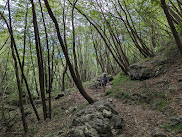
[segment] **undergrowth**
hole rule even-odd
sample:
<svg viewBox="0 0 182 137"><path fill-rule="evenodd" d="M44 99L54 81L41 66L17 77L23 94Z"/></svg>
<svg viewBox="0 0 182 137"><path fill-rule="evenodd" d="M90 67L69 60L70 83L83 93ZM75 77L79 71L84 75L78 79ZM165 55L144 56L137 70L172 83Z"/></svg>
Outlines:
<svg viewBox="0 0 182 137"><path fill-rule="evenodd" d="M162 92L157 90L151 91L153 89L149 89L145 84L146 84L145 81L133 80L132 80L127 76L125 76L121 73L119 73L114 79L112 88L106 91L105 95L109 95L115 98L122 99L120 100L125 101L129 103L133 102L136 104L140 104L151 107L153 109L155 109L161 112L163 111L163 108L165 108L169 105L170 101L168 97L167 93Z"/></svg>

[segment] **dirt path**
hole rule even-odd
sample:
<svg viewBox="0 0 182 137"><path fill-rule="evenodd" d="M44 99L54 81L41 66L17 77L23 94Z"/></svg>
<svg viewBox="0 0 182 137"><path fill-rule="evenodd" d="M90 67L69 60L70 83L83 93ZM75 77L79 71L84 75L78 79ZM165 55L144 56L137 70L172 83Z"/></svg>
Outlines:
<svg viewBox="0 0 182 137"><path fill-rule="evenodd" d="M175 135L175 133L170 133L167 131L165 131L159 126L166 125L168 121L166 119L165 115L159 112L152 110L145 109L143 106L135 105L124 104L120 101L122 100L114 99L113 98L113 103L114 103L120 116L123 118L124 122L123 133L124 137L150 137L153 130L158 129L159 129L169 137L181 137L181 135ZM56 107L61 107L60 112L57 113L62 116L54 120L48 120L44 122L36 135L34 137L38 137L50 134L48 135L54 135L55 132L57 135L59 130L62 130L61 132L66 132L62 129L68 127L70 123L74 116L74 114L70 114L66 113L66 110L70 107L79 106L87 103L87 101L77 92L76 92L69 95L57 102L57 103L54 109L53 107L53 112ZM98 100L104 97L105 97L103 91L100 89L93 90L91 89L86 89L87 93L94 99Z"/></svg>

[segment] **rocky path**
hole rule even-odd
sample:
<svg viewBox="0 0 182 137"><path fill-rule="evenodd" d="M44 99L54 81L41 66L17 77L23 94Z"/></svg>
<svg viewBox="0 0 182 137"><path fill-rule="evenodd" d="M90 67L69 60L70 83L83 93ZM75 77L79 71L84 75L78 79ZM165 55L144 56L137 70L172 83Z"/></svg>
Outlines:
<svg viewBox="0 0 182 137"><path fill-rule="evenodd" d="M123 136L126 137L147 137L158 134L165 135L168 137L181 137L182 135L182 134L176 134L173 132L169 132L164 130L162 127L168 124L169 121L167 117L163 114L162 113L155 110L150 110L141 105L134 105L124 104L123 105L122 100L117 99L113 99L113 101L121 117L123 118L124 122ZM102 90L100 89L95 90L87 89L88 94L94 98L96 99L100 99L104 97L104 94ZM82 96L79 95L81 94L76 94L75 96L76 102L80 102L82 100Z"/></svg>
<svg viewBox="0 0 182 137"><path fill-rule="evenodd" d="M152 136L152 134L166 135L166 137L181 137L182 135L182 134L176 134L172 132L166 131L162 128L162 126L167 125L169 121L162 113L154 110L150 110L141 105L135 105L123 104L122 101L123 100L113 99L113 103L114 103L119 114L123 119L124 121L123 133L123 137L148 137ZM69 114L65 111L71 107L77 107L77 108L82 105L87 103L87 101L77 92L76 92L69 95L57 102L57 107L60 106L61 108L60 115L63 115L58 119L56 120L46 121L42 124L42 128L39 129L38 134L35 135L36 137L44 135L50 134L50 130L52 132L57 132L57 135L59 129L65 128L65 131L59 131L62 132L66 132L66 128L70 123L70 122L74 116L74 114ZM86 89L87 93L93 98L97 100L104 98L105 98L103 91L100 89L93 90L91 89ZM66 106L65 103L69 104L67 103L70 102L70 104Z"/></svg>

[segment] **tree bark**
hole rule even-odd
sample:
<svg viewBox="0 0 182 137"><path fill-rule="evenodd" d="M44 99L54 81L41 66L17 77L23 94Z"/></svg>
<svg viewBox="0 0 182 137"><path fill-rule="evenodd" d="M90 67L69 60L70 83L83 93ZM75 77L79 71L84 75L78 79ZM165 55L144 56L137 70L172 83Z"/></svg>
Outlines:
<svg viewBox="0 0 182 137"><path fill-rule="evenodd" d="M20 83L18 68L17 61L14 51L14 46L13 48L14 43L13 32L12 30L11 19L10 7L9 0L8 0L8 4L9 18L9 31L11 35L11 47L13 59L14 59L15 71L17 83L18 88L19 92L19 104L21 113L22 123L23 121L24 132L26 133L28 131L28 127L26 121L24 109L23 104L22 94L21 81ZM8 27L8 22L7 25Z"/></svg>
<svg viewBox="0 0 182 137"><path fill-rule="evenodd" d="M1 12L0 13L4 20L7 25L7 27L13 41L13 45L16 53L19 65L21 72L22 75L26 86L30 101L31 104L36 116L38 121L40 120L38 113L34 104L33 101L31 93L29 87L27 80L24 74L24 72L22 68L22 66L19 55L15 41L13 35L12 27L9 27L9 26L5 18ZM11 17L10 18L11 20Z"/></svg>
<svg viewBox="0 0 182 137"><path fill-rule="evenodd" d="M91 104L95 103L94 102L90 96L86 93L81 83L81 81L79 81L79 80L76 76L72 65L69 58L67 50L63 42L62 38L60 34L59 27L58 23L51 9L47 0L44 0L45 4L49 14L55 25L55 27L57 31L57 35L59 42L61 46L66 59L66 61L68 65L70 72L75 83L80 92L87 101Z"/></svg>
<svg viewBox="0 0 182 137"><path fill-rule="evenodd" d="M174 37L179 50L182 57L182 44L180 38L179 40L179 36L172 21L171 17L168 10L167 6L165 2L165 0L159 0L161 1L161 5L163 9L169 24Z"/></svg>
<svg viewBox="0 0 182 137"><path fill-rule="evenodd" d="M44 82L44 74L43 63L42 54L40 40L39 33L38 29L36 16L34 4L33 0L30 0L32 4L33 21L34 27L35 38L36 46L37 57L39 69L39 79L40 87L42 102L43 110L44 120L46 120L47 116L47 111L45 97Z"/></svg>

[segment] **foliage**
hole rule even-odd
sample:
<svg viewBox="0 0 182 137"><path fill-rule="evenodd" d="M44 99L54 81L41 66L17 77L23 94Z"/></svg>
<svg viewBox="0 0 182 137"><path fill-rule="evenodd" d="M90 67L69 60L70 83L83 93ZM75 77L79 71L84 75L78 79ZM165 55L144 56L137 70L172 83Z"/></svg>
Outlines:
<svg viewBox="0 0 182 137"><path fill-rule="evenodd" d="M171 131L180 132L182 129L182 124L178 124L174 126L166 125L160 125L160 127L165 128L163 129Z"/></svg>
<svg viewBox="0 0 182 137"><path fill-rule="evenodd" d="M85 104L80 104L82 105L78 106L76 112L80 111L81 110L87 106L89 104L87 103L83 103Z"/></svg>
<svg viewBox="0 0 182 137"><path fill-rule="evenodd" d="M117 0L105 1L95 1L91 0L85 1L84 0L76 2L76 8L81 10L81 13L84 13L90 22L75 9L74 11L75 41L75 48L79 77L83 83L84 87L86 88L88 84L93 84L91 80L103 72L107 72L110 74L116 74L120 71L121 67L119 64L126 67L126 71L130 64L140 61L146 61L151 58L147 57L144 58L139 49L146 45L150 52L161 53L166 57L171 57L176 58L179 53L175 43L165 16L158 0L139 0L121 1ZM38 2L34 2L37 19L40 41L40 46L42 50L42 56L44 71L44 80L45 90L48 90L49 86L49 72L48 68L50 67L50 76L52 79L52 95L59 93L61 91L64 83L65 88L65 92L77 92L68 67L65 75L63 84L63 74L66 63L65 55L60 47L59 41L56 35L56 31L53 23L47 11L45 4L41 1L42 7L42 14L41 12L41 8ZM12 0L10 4L13 34L19 55L21 64L24 64L23 73L24 71L31 94L33 94L33 99L40 92L39 73L39 68L37 56L32 14L32 8L29 1L19 0L18 1ZM19 98L18 97L17 83L15 73L15 67L10 48L11 41L4 19L0 23L0 95L7 94L6 103L13 105L18 105ZM63 42L67 48L70 60L74 68L76 67L73 54L73 38L72 15L72 5L67 1L60 0L48 1L59 24L59 28L63 38ZM138 81L132 81L121 72L115 77L111 91L112 96L119 98L132 99L130 87L125 88L121 87L131 83L137 86ZM151 98L158 97L157 103L159 111L169 104L165 100L161 100L164 95L153 92ZM9 24L9 12L5 0L0 1L0 10ZM24 97L26 95L27 91L25 84L21 75L20 66L18 66L19 71L18 72ZM182 32L182 24L175 25L180 35ZM53 115L56 117L61 110L58 108L53 110ZM88 104L84 104L77 109L80 110ZM103 37L107 40L108 45L107 47ZM136 47L136 43L139 43L140 48ZM169 86L169 90L173 91L173 88ZM26 13L27 15L27 27L26 24ZM45 25L47 30L47 36L45 30ZM97 27L100 31L100 34L96 29ZM115 56L119 59L117 63ZM140 103L145 100L141 98ZM43 21L43 16L45 20L45 24ZM48 94L46 94L46 98L48 98ZM136 35L131 36L132 33ZM49 43L49 49L47 46Z"/></svg>

